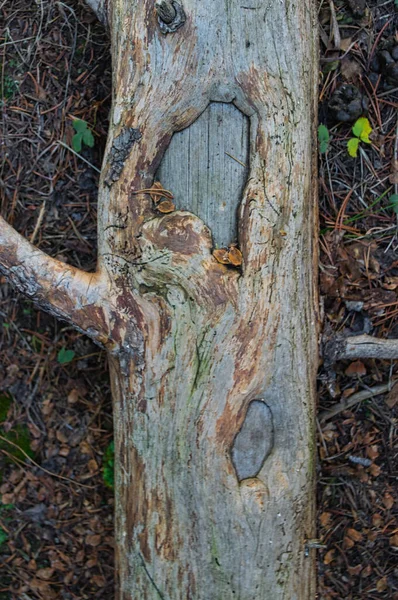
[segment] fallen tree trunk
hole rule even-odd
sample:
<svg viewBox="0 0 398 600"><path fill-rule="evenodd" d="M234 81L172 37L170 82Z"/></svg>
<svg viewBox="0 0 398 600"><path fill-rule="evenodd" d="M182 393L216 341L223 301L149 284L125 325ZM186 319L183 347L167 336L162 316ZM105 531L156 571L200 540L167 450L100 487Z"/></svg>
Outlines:
<svg viewBox="0 0 398 600"><path fill-rule="evenodd" d="M112 0L108 3L91 1L108 20L112 41L114 96L108 141L99 190L98 271L90 275L55 261L34 249L9 226L0 221L0 270L45 309L72 323L108 349L114 405L116 477L116 545L119 600L171 599L214 600L301 600L314 598L314 551L306 549L306 539L314 537L314 438L315 376L317 364L315 163L313 150L317 77L317 31L312 0L270 2L258 0L244 2L184 1ZM170 187L179 210L173 211L168 191L152 191L157 175ZM214 244L238 243L215 254ZM231 161L243 170L228 176ZM235 149L230 146L237 135L242 139ZM217 126L223 141L217 142Z"/></svg>

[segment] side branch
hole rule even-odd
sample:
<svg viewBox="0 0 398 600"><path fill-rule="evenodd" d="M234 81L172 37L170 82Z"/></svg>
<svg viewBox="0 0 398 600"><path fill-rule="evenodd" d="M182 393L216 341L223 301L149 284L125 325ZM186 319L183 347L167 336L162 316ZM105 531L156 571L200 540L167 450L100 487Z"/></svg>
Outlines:
<svg viewBox="0 0 398 600"><path fill-rule="evenodd" d="M102 308L104 293L104 283L96 273L90 274L68 265L50 257L32 245L0 216L0 273L19 290L34 301L40 308L68 322L89 335L97 342L102 343L107 333L105 314Z"/></svg>
<svg viewBox="0 0 398 600"><path fill-rule="evenodd" d="M325 358L330 364L340 360L364 359L369 358L389 360L394 360L398 358L398 339L383 339L365 335L342 337L337 337L326 343L324 351Z"/></svg>

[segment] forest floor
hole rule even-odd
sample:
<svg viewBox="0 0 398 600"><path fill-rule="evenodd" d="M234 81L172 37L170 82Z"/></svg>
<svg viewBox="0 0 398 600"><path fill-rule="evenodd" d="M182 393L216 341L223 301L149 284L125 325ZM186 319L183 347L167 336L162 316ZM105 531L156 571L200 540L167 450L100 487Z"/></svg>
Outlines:
<svg viewBox="0 0 398 600"><path fill-rule="evenodd" d="M58 599L69 600L113 598L112 410L105 354L82 335L41 312L0 278L0 600ZM319 2L320 44L319 139L320 291L324 316L323 344L333 336L367 333L378 338L398 338L398 0L326 0ZM96 268L96 195L111 102L111 63L108 37L92 13L78 0L27 2L23 0L0 0L0 211L3 216L38 247L53 256L87 270ZM319 372L318 455L318 599L398 599L398 408L397 361L373 360L322 362ZM77 120L84 121L94 137L75 154ZM368 397L359 401L355 394L368 391Z"/></svg>

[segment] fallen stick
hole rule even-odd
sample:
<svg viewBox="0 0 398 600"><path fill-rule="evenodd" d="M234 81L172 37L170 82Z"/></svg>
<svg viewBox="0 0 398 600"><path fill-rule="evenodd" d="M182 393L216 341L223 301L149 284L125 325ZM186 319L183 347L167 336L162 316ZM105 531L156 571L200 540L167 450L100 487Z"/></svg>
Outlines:
<svg viewBox="0 0 398 600"><path fill-rule="evenodd" d="M322 411L318 417L320 423L328 420L343 411L348 409L365 400L379 395L384 393L390 391L397 381L394 381L386 384L382 384L366 390L362 390L354 394L340 402L328 410Z"/></svg>

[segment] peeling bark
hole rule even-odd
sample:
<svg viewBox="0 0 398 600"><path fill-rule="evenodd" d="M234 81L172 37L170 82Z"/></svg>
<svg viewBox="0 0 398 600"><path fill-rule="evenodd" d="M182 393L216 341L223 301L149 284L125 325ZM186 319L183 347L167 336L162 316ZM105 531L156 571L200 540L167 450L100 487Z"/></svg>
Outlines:
<svg viewBox="0 0 398 600"><path fill-rule="evenodd" d="M26 263L31 279L40 282L33 294L90 334L93 325L81 315L101 311L95 322L109 353L114 404L116 463L116 547L119 582L117 596L120 600L261 600L307 600L314 597L314 555L306 556L305 539L314 537L314 436L315 376L317 364L315 159L313 150L317 73L316 24L312 0L251 0L245 3L186 0L182 3L150 0L114 0L107 5L112 41L114 94L110 130L99 193L99 272L90 276L40 256ZM190 127L212 102L233 103L249 120L249 172L240 203L236 236L244 260L241 269L219 264L214 257L213 216L204 220L182 209L162 216L149 192L173 134ZM19 260L17 248L8 261L7 248L0 249L0 263L13 281L22 282L8 270ZM183 8L185 21L167 33L161 23L181 18ZM96 282L93 298L83 289L91 276ZM2 224L0 244L6 246L9 229ZM62 296L51 294L53 272Z"/></svg>

